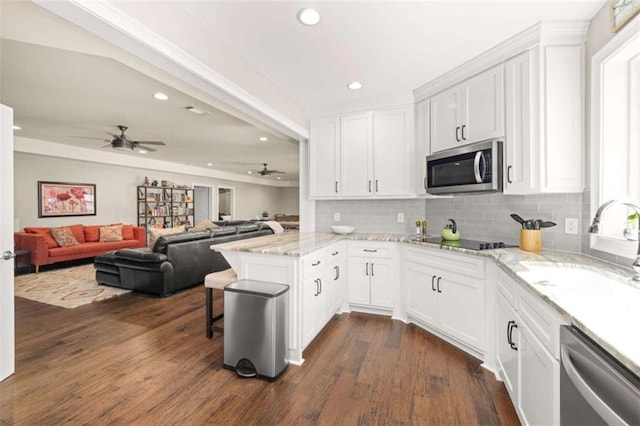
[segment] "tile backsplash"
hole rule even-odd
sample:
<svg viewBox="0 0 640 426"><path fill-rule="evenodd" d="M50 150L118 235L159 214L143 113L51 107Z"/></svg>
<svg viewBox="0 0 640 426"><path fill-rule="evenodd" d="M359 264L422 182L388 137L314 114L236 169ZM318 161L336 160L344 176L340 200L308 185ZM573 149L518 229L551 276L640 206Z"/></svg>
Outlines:
<svg viewBox="0 0 640 426"><path fill-rule="evenodd" d="M543 230L543 248L578 252L582 251L583 235L586 231L583 214L583 194L514 195L494 194L486 195L470 195L441 198L402 200L341 200L316 202L316 231L330 231L330 226L336 224L356 226L356 232L400 233L415 233L415 220L428 220L428 234L438 235L449 217L456 220L463 238L491 241L498 241L518 245L521 226L510 217L510 213L516 213L526 219L535 218L554 221L558 226ZM569 235L564 233L564 222L567 217L578 219L578 235ZM404 213L405 223L397 223L397 213ZM341 219L339 223L333 221L334 213L340 213Z"/></svg>

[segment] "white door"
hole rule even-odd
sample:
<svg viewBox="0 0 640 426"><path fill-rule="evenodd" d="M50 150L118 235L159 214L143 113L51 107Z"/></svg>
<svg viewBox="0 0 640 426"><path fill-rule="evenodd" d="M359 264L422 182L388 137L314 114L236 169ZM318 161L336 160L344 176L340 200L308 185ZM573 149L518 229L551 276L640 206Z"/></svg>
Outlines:
<svg viewBox="0 0 640 426"><path fill-rule="evenodd" d="M394 262L390 259L371 259L369 271L370 277L370 304L373 306L388 308L393 308L394 304L394 288L401 284L395 280L399 279L393 273Z"/></svg>
<svg viewBox="0 0 640 426"><path fill-rule="evenodd" d="M13 233L13 221L14 217L13 196L13 109L0 104L0 202L2 206L0 210L0 253L13 253L14 248ZM5 260L4 256L0 256L0 382L15 372L15 349L14 286L14 264L11 258Z"/></svg>
<svg viewBox="0 0 640 426"><path fill-rule="evenodd" d="M353 257L348 260L347 276L348 290L348 300L349 304L370 305L370 280L369 276L370 258Z"/></svg>
<svg viewBox="0 0 640 426"><path fill-rule="evenodd" d="M374 164L374 192L376 196L400 196L409 194L413 168L411 163L413 159L410 149L413 142L412 133L412 111L410 107L403 107L394 109L374 112L373 146Z"/></svg>
<svg viewBox="0 0 640 426"><path fill-rule="evenodd" d="M417 318L433 326L437 326L437 296L433 289L435 279L435 275L429 267L418 263L407 262L405 269L407 300L407 312Z"/></svg>
<svg viewBox="0 0 640 426"><path fill-rule="evenodd" d="M501 294L497 292L496 301L496 359L499 371L513 402L518 400L517 392L518 388L518 355L517 348L519 343L517 326L520 322L515 311Z"/></svg>

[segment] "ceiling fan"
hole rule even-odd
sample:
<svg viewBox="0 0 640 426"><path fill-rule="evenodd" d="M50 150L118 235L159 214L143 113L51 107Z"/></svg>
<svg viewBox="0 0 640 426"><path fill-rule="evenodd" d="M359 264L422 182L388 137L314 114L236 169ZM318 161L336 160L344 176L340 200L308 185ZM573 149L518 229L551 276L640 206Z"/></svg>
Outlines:
<svg viewBox="0 0 640 426"><path fill-rule="evenodd" d="M270 169L268 169L267 164L268 163L262 163L264 167L262 170L251 170L250 169L249 174L255 174L253 173L259 174L262 176L269 176L275 174L284 174L286 173L281 171Z"/></svg>
<svg viewBox="0 0 640 426"><path fill-rule="evenodd" d="M86 139L95 139L107 141L109 143L102 148L110 147L116 149L142 150L151 152L155 152L157 150L145 145L167 145L163 142L157 141L137 141L132 139L125 134L128 128L128 126L118 125L118 129L121 131L120 135L108 132L105 132L113 138L111 139L92 138L82 137ZM73 137L79 137L78 135Z"/></svg>
<svg viewBox="0 0 640 426"><path fill-rule="evenodd" d="M155 149L144 145L165 145L165 142L155 141L137 141L132 139L125 135L128 128L128 126L118 125L119 130L122 131L120 135L113 134L108 132L106 133L113 137L112 141L106 140L104 141L110 142L109 144L104 146L105 147L111 146L112 148L121 149L128 149L132 150L139 149L145 150L150 152L154 152L157 150Z"/></svg>

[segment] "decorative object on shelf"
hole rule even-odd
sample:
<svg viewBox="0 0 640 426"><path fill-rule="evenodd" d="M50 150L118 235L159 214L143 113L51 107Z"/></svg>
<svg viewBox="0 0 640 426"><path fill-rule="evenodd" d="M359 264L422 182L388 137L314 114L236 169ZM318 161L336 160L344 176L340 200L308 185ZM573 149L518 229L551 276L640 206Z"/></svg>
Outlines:
<svg viewBox="0 0 640 426"><path fill-rule="evenodd" d="M145 185L143 186L149 186L150 182L148 176L145 176L143 184Z"/></svg>
<svg viewBox="0 0 640 426"><path fill-rule="evenodd" d="M612 0L610 4L610 13L613 32L617 32L633 18L640 10L640 0Z"/></svg>
<svg viewBox="0 0 640 426"><path fill-rule="evenodd" d="M157 180L153 180L151 184L151 186L156 187L158 186L158 182Z"/></svg>
<svg viewBox="0 0 640 426"><path fill-rule="evenodd" d="M95 202L96 184L73 183L51 182L38 181L38 218L68 216L75 216L96 215L96 206Z"/></svg>

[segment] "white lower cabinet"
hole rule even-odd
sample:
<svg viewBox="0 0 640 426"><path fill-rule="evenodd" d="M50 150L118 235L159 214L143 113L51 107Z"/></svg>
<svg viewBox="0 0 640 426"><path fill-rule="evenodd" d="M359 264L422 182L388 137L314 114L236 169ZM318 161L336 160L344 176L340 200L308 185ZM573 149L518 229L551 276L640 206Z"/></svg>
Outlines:
<svg viewBox="0 0 640 426"><path fill-rule="evenodd" d="M526 425L546 425L559 424L559 387L560 367L558 356L554 354L559 343L558 336L559 327L564 321L560 315L553 311L542 302L522 288L501 270L497 278L496 305L496 354L498 371L503 380L522 423Z"/></svg>
<svg viewBox="0 0 640 426"><path fill-rule="evenodd" d="M474 259L461 255L444 254L438 249L411 248L405 249L405 271L407 314L411 317L433 327L438 331L481 353L484 349L485 322L484 285L483 275L485 262L481 259ZM465 275L469 271L477 271L476 275Z"/></svg>
<svg viewBox="0 0 640 426"><path fill-rule="evenodd" d="M397 266L397 256L395 246L389 243L375 243L349 242L348 253L348 301L351 306L362 307L381 308L385 310L394 309L394 283L399 284L395 279Z"/></svg>
<svg viewBox="0 0 640 426"><path fill-rule="evenodd" d="M328 303L327 307L332 316L335 312L341 312L346 300L347 276L347 262L345 250L345 244L340 243L330 249L327 255L327 260L328 264L326 273L326 277L328 293Z"/></svg>

